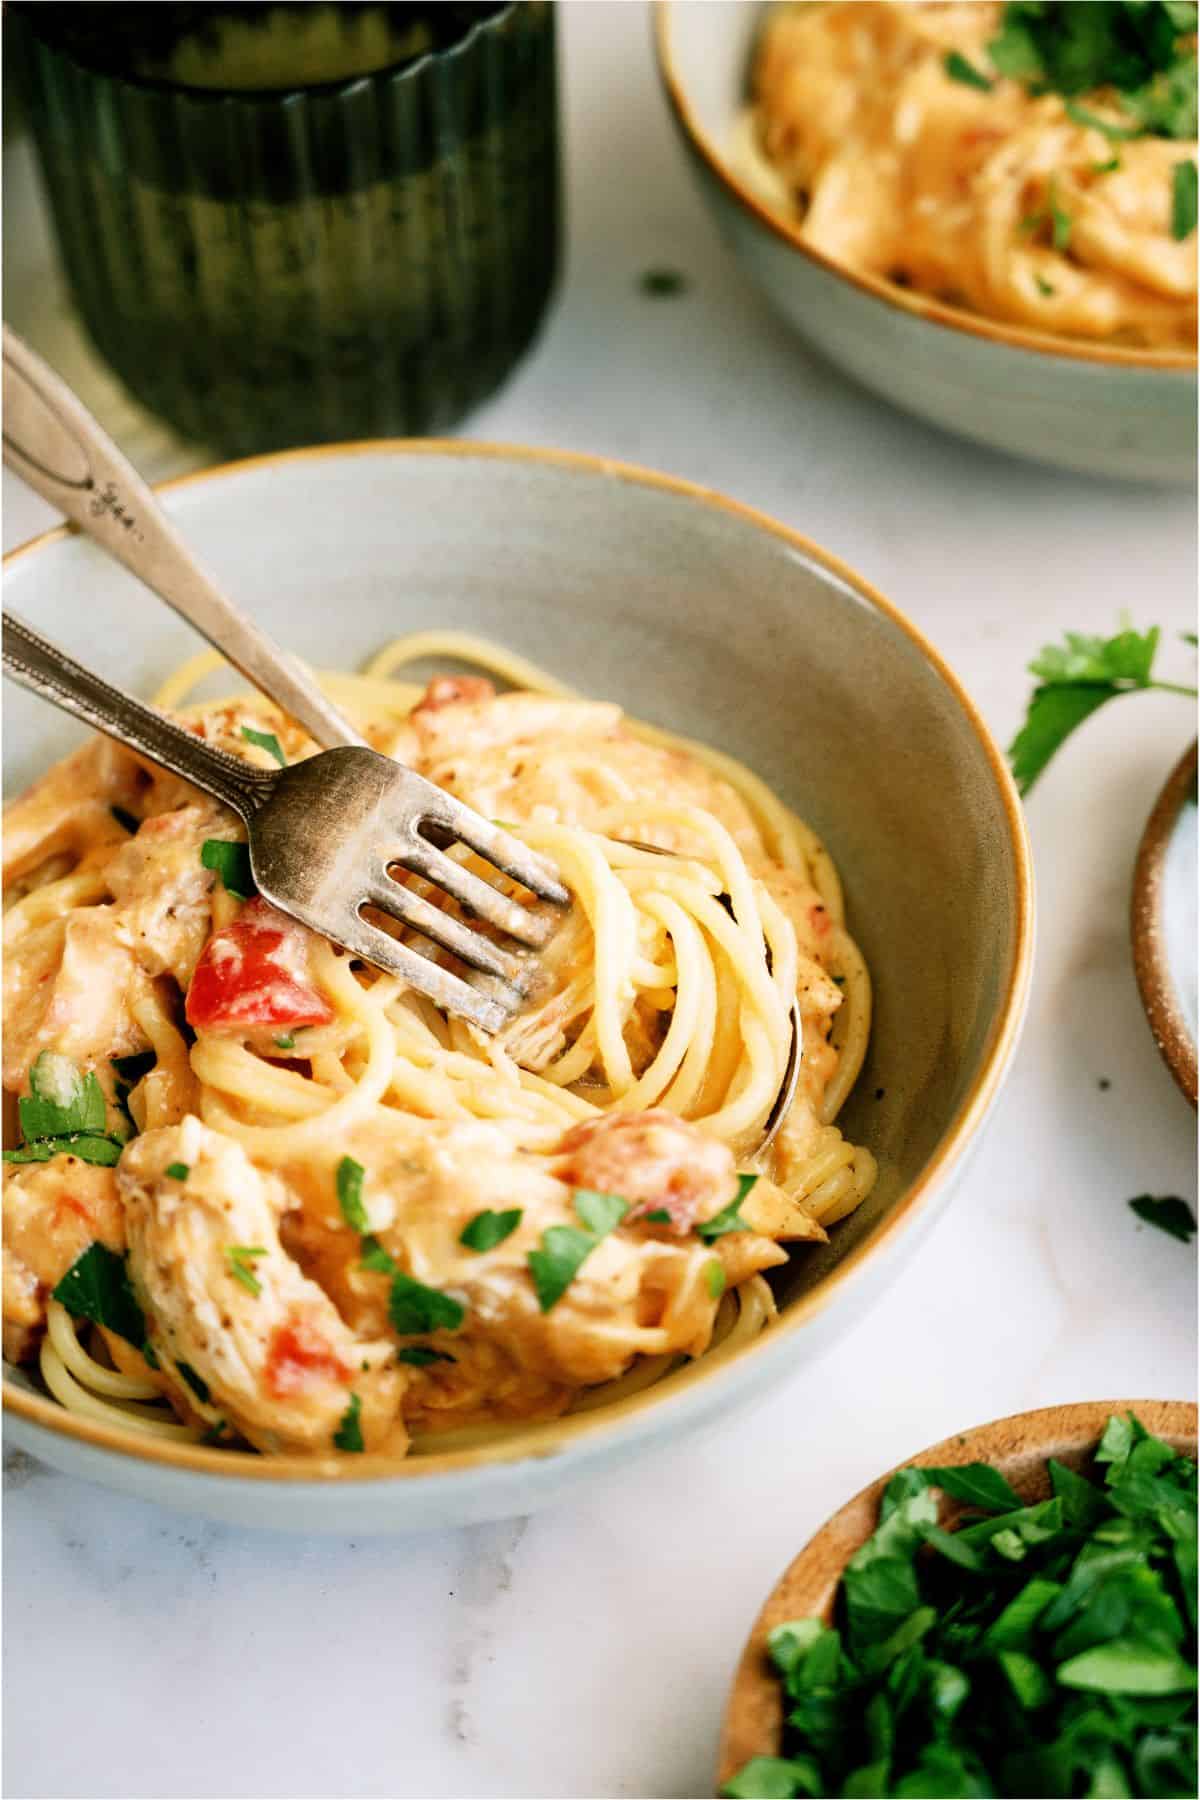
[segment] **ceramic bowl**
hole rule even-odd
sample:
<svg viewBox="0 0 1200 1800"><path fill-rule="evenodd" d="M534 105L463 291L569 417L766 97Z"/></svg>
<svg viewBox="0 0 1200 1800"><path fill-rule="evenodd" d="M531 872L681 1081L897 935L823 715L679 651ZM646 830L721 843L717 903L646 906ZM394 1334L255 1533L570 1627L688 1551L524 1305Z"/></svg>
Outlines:
<svg viewBox="0 0 1200 1800"><path fill-rule="evenodd" d="M1194 743L1176 765L1158 798L1141 840L1134 874L1131 915L1134 962L1140 993L1156 1043L1179 1087L1195 1108L1197 1104L1197 868L1198 826L1197 803L1197 747Z"/></svg>
<svg viewBox="0 0 1200 1800"><path fill-rule="evenodd" d="M780 1755L783 1721L781 1691L767 1653L768 1634L784 1621L804 1617L832 1618L835 1596L845 1565L877 1527L881 1497L894 1469L866 1488L834 1515L791 1563L758 1616L737 1670L726 1709L716 1786L718 1790L753 1755ZM1048 1497L1051 1490L1045 1464L1052 1457L1083 1474L1110 1415L1133 1411L1146 1428L1181 1453L1197 1455L1197 1409L1193 1403L1118 1399L1057 1406L1016 1415L954 1436L908 1459L905 1465L949 1466L983 1460L996 1466L1027 1505ZM942 1521L951 1525L962 1507L947 1498L942 1509Z"/></svg>
<svg viewBox="0 0 1200 1800"><path fill-rule="evenodd" d="M731 165L735 125L746 104L748 70L763 8L738 0L657 0L654 23L658 63L667 98L704 196L724 236L770 300L815 348L862 383L924 419L990 446L1086 473L1192 485L1196 474L1196 356L1090 345L986 320L913 293L874 276L855 274L803 243L794 224L759 200Z"/></svg>
<svg viewBox="0 0 1200 1800"><path fill-rule="evenodd" d="M717 1367L702 1362L623 1405L524 1431L499 1445L394 1462L367 1456L313 1463L139 1440L64 1412L18 1372L6 1384L9 1439L47 1461L122 1489L224 1519L339 1533L441 1526L526 1511L590 1475L718 1414L794 1370L864 1312L946 1201L1011 1059L1028 988L1032 929L1031 871L1022 815L1002 759L966 694L934 650L883 597L803 537L745 508L682 482L592 459L456 443L399 442L276 455L169 484L165 505L219 577L277 638L317 665L351 667L399 632L432 625L480 631L637 715L740 755L809 818L830 846L846 881L852 926L874 974L878 1008L869 1058L842 1120L881 1162L875 1193L816 1253L797 1256L779 1286L780 1320L761 1340ZM6 604L84 661L145 693L198 646L189 630L89 542L62 531L15 552L8 562ZM79 735L54 709L13 688L5 692L5 777L17 793Z"/></svg>

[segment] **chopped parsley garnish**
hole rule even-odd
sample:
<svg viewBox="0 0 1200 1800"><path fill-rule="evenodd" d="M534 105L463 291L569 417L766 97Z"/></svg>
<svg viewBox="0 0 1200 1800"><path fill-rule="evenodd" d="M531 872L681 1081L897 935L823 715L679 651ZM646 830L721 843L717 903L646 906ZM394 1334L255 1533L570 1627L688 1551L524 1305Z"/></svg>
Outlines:
<svg viewBox="0 0 1200 1800"><path fill-rule="evenodd" d="M711 1297L718 1300L724 1293L726 1286L726 1277L723 1265L715 1259L705 1265L704 1275L706 1286Z"/></svg>
<svg viewBox="0 0 1200 1800"><path fill-rule="evenodd" d="M202 1378L188 1363L181 1361L175 1365L179 1374L202 1404L208 1404L211 1397L209 1388Z"/></svg>
<svg viewBox="0 0 1200 1800"><path fill-rule="evenodd" d="M113 803L109 809L111 815L118 824L131 835L136 834L140 827L141 821L134 815L126 809Z"/></svg>
<svg viewBox="0 0 1200 1800"><path fill-rule="evenodd" d="M96 1240L79 1256L53 1290L53 1297L74 1317L87 1319L112 1331L137 1348L141 1349L146 1339L145 1320L130 1282L124 1257Z"/></svg>
<svg viewBox="0 0 1200 1800"><path fill-rule="evenodd" d="M1051 232L1053 248L1060 253L1065 253L1069 247L1072 229L1072 219L1058 203L1056 185L1051 178L1047 192L1048 215L1051 225Z"/></svg>
<svg viewBox="0 0 1200 1800"><path fill-rule="evenodd" d="M1140 127L1119 125L1096 114L1076 101L1066 101L1065 112L1074 122L1098 131L1114 141L1126 141L1141 136Z"/></svg>
<svg viewBox="0 0 1200 1800"><path fill-rule="evenodd" d="M49 1050L42 1051L29 1070L30 1094L19 1099L18 1110L24 1145L3 1153L3 1160L15 1163L47 1162L60 1153L74 1155L86 1162L110 1167L118 1161L124 1142L106 1130L107 1115L104 1094L94 1069L83 1075L68 1058Z"/></svg>
<svg viewBox="0 0 1200 1800"><path fill-rule="evenodd" d="M255 1259L269 1254L265 1247L232 1245L226 1247L226 1256L230 1273L253 1297L258 1297L262 1291L261 1284L254 1273L252 1264Z"/></svg>
<svg viewBox="0 0 1200 1800"><path fill-rule="evenodd" d="M362 1197L364 1174L363 1166L346 1154L339 1162L336 1177L337 1197L344 1221L351 1229L361 1234L367 1233L369 1229L368 1215Z"/></svg>
<svg viewBox="0 0 1200 1800"><path fill-rule="evenodd" d="M284 1050L290 1050L294 1048L296 1043L295 1035L289 1032L278 1035L273 1039L275 1047Z"/></svg>
<svg viewBox="0 0 1200 1800"><path fill-rule="evenodd" d="M507 1239L519 1226L523 1213L521 1207L499 1211L488 1209L478 1212L461 1231L459 1242L475 1252L481 1253L491 1250Z"/></svg>
<svg viewBox="0 0 1200 1800"><path fill-rule="evenodd" d="M1056 291L1053 285L1047 281L1039 274L1035 273L1034 278L1036 286L1040 294L1046 297L1053 297Z"/></svg>
<svg viewBox="0 0 1200 1800"><path fill-rule="evenodd" d="M352 1393L347 1407L333 1438L333 1442L336 1448L342 1451L352 1453L363 1453L364 1445L360 1424L361 1400L357 1393Z"/></svg>
<svg viewBox="0 0 1200 1800"><path fill-rule="evenodd" d="M952 79L966 85L985 91L991 91L993 83L989 77L977 68L959 51L953 50L944 57L943 66L946 74Z"/></svg>
<svg viewBox="0 0 1200 1800"><path fill-rule="evenodd" d="M249 849L245 843L216 839L206 839L201 847L201 861L204 867L218 874L226 891L234 898L245 901L257 892L251 869Z"/></svg>
<svg viewBox="0 0 1200 1800"><path fill-rule="evenodd" d="M447 1362L452 1363L456 1360L444 1352L421 1346L404 1346L397 1353L397 1357L400 1362L417 1367L425 1367L437 1362Z"/></svg>
<svg viewBox="0 0 1200 1800"><path fill-rule="evenodd" d="M987 45L989 59L996 70L1029 86L1035 94L1056 92L1068 98L1104 88L1115 90L1125 123L1114 127L1089 117L1082 121L1110 131L1188 139L1196 137L1196 54L1191 39L1196 30L1197 6L1170 0L1023 0L1013 0L1005 7L1000 32Z"/></svg>
<svg viewBox="0 0 1200 1800"><path fill-rule="evenodd" d="M1061 745L1096 709L1123 693L1149 688L1195 696L1195 688L1154 680L1150 675L1161 632L1157 626L1142 634L1128 627L1109 639L1068 632L1062 645L1046 645L1028 667L1039 680L1028 706L1025 722L1008 749L1010 764L1021 795L1027 794Z"/></svg>
<svg viewBox="0 0 1200 1800"><path fill-rule="evenodd" d="M1115 155L1106 161L1092 165L1092 174L1103 175L1119 170L1122 165L1119 157Z"/></svg>
<svg viewBox="0 0 1200 1800"><path fill-rule="evenodd" d="M363 1237L361 1246L362 1254L359 1266L377 1272L391 1274L396 1271L397 1265L394 1259L374 1235Z"/></svg>
<svg viewBox="0 0 1200 1800"><path fill-rule="evenodd" d="M672 1215L668 1209L660 1207L642 1214L643 1223L669 1224L673 1222Z"/></svg>
<svg viewBox="0 0 1200 1800"><path fill-rule="evenodd" d="M1198 176L1196 163L1189 159L1185 159L1175 164L1172 175L1172 200L1171 231L1173 239L1180 241L1187 239L1196 230L1198 199Z"/></svg>
<svg viewBox="0 0 1200 1800"><path fill-rule="evenodd" d="M781 1754L748 1761L722 1792L746 1800L779 1796L1188 1795L1196 1793L1196 1642L1197 1468L1129 1416L1112 1418L1097 1449L1092 1480L1051 1459L1047 1466L1051 1498L1024 1506L1000 1473L985 1465L901 1470L884 1491L877 1531L846 1564L831 1617L788 1620L769 1633L768 1650L784 1691ZM939 1525L936 1488L966 1507L957 1531Z"/></svg>
<svg viewBox="0 0 1200 1800"><path fill-rule="evenodd" d="M388 1314L394 1329L401 1336L414 1335L442 1329L453 1331L461 1326L465 1317L465 1307L443 1291L426 1286L400 1270L393 1272Z"/></svg>
<svg viewBox="0 0 1200 1800"><path fill-rule="evenodd" d="M242 739L269 753L281 767L287 767L287 759L277 737L273 733L259 731L247 726L241 726Z"/></svg>
<svg viewBox="0 0 1200 1800"><path fill-rule="evenodd" d="M1179 1196L1165 1196L1157 1197L1147 1194L1131 1199L1128 1203L1132 1211L1145 1222L1186 1244L1196 1235L1197 1221L1189 1205Z"/></svg>
<svg viewBox="0 0 1200 1800"><path fill-rule="evenodd" d="M589 1189L576 1189L572 1201L583 1228L567 1225L550 1226L543 1232L540 1247L528 1253L527 1260L541 1311L549 1312L569 1286L592 1251L619 1224L629 1210L629 1203L617 1196Z"/></svg>
<svg viewBox="0 0 1200 1800"><path fill-rule="evenodd" d="M743 1174L738 1176L738 1190L733 1200L712 1218L697 1225L696 1230L698 1236L705 1242L711 1242L717 1238L730 1232L752 1229L740 1214L740 1207L760 1177L756 1174Z"/></svg>
<svg viewBox="0 0 1200 1800"><path fill-rule="evenodd" d="M166 1166L165 1173L169 1178L180 1181L187 1181L190 1171L189 1165L179 1162L174 1162Z"/></svg>

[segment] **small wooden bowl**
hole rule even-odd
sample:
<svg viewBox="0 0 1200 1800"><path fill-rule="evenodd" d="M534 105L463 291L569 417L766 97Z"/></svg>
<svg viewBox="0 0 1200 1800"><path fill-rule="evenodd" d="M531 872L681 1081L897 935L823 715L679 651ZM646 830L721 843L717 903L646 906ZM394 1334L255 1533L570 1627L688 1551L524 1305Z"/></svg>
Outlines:
<svg viewBox="0 0 1200 1800"><path fill-rule="evenodd" d="M1197 1044L1182 1009L1176 981L1170 966L1168 938L1163 918L1168 850L1183 808L1195 797L1197 777L1197 744L1193 744L1176 765L1160 794L1146 826L1139 848L1134 874L1131 907L1131 928L1135 971L1142 1000L1155 1041L1174 1078L1194 1108L1197 1104Z"/></svg>
<svg viewBox="0 0 1200 1800"><path fill-rule="evenodd" d="M752 1755L780 1755L783 1724L782 1690L766 1652L768 1634L784 1621L812 1615L831 1620L836 1592L845 1565L877 1527L881 1497L893 1470L858 1494L824 1525L786 1570L757 1619L738 1666L726 1710L717 1775L718 1791ZM1047 1497L1051 1489L1044 1464L1052 1457L1083 1473L1111 1414L1132 1411L1146 1428L1182 1453L1197 1455L1197 1410L1195 1404L1175 1401L1113 1400L1050 1407L1003 1419L947 1439L901 1464L944 1466L980 1461L996 1466L1027 1505ZM962 1508L947 1498L942 1520L951 1524Z"/></svg>

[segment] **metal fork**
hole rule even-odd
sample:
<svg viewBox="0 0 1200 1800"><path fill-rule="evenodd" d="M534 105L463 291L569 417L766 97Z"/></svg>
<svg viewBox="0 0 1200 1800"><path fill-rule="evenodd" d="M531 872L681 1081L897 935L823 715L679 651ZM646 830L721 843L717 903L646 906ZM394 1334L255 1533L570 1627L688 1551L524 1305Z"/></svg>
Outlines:
<svg viewBox="0 0 1200 1800"><path fill-rule="evenodd" d="M542 900L563 906L570 898L552 866L509 834L413 771L363 745L340 746L274 772L260 770L214 747L80 666L10 613L4 618L3 669L22 685L232 808L247 828L251 869L259 891L272 905L362 959L402 978L441 1007L495 1033L525 999L522 976L530 971L528 951L544 944L556 922L554 913L520 904L465 867L430 839L429 831L460 841ZM495 942L391 877L393 866L421 876L526 949L526 954ZM362 907L371 906L449 951L477 974L464 980L364 918Z"/></svg>

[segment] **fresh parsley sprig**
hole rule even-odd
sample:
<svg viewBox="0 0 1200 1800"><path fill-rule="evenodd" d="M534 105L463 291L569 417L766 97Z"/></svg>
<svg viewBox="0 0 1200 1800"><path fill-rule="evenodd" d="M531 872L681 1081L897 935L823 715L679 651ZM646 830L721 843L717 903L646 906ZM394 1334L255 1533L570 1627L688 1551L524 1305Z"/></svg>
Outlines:
<svg viewBox="0 0 1200 1800"><path fill-rule="evenodd" d="M1028 666L1039 682L1028 705L1025 721L1008 750L1010 762L1021 795L1027 795L1058 749L1084 721L1107 702L1125 693L1150 689L1196 697L1196 687L1153 679L1152 669L1161 634L1157 626L1142 634L1128 626L1109 639L1069 632L1061 645L1046 645Z"/></svg>

